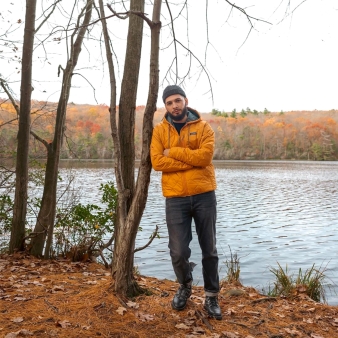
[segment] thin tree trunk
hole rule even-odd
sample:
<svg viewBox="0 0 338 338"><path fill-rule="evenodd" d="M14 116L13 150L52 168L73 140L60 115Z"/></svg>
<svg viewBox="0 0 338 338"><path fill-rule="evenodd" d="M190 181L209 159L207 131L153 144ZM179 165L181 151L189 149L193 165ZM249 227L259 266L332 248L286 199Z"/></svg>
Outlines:
<svg viewBox="0 0 338 338"><path fill-rule="evenodd" d="M16 250L24 250L25 225L27 209L28 168L29 141L30 131L30 120L32 83L32 65L33 49L35 30L36 0L26 0L25 28L22 59L20 109L19 121L17 154L16 169L16 182L13 217L9 250L12 254Z"/></svg>
<svg viewBox="0 0 338 338"><path fill-rule="evenodd" d="M58 173L60 155L64 133L64 128L67 106L71 87L71 83L73 72L77 64L81 49L84 36L86 31L86 27L90 22L92 10L93 0L87 0L86 5L79 17L86 13L80 29L80 20L78 20L78 27L73 33L71 39L71 50L67 65L63 73L62 86L60 97L57 108L56 121L53 142L47 145L47 160L45 177L45 181L40 211L37 218L37 222L34 231L35 235L32 239L31 248L31 253L36 256L42 256L47 235L47 241L45 249L44 258L49 259L52 244L54 225L56 206L56 200ZM77 40L74 41L75 35Z"/></svg>
<svg viewBox="0 0 338 338"><path fill-rule="evenodd" d="M135 118L136 100L142 47L143 25L143 18L132 14L129 19L129 24L123 78L121 86L121 92L119 106L119 135L121 151L121 168L125 189L129 189L129 197L127 201L127 211L130 207L134 191L135 177L134 171L135 169L135 147L134 143L135 131ZM137 12L144 12L144 0L131 0L130 5L130 10Z"/></svg>
<svg viewBox="0 0 338 338"><path fill-rule="evenodd" d="M143 122L143 144L140 168L135 190L132 194L130 189L134 184L128 186L129 183L125 184L125 180L129 182L129 174L134 179L134 158L122 157L122 149L127 152L130 146L134 153L134 135L132 131L134 130L135 115L136 88L132 97L134 101L129 104L128 114L132 114L132 118L128 119L120 115L119 132L117 127L116 110L116 85L114 68L107 27L105 18L102 20L103 32L105 43L107 60L109 69L111 88L110 114L112 134L114 145L115 172L118 191L118 213L117 222L115 225L115 240L113 260L112 274L115 279L115 290L120 294L127 296L135 295L142 290L138 286L133 276L134 254L135 240L141 217L145 207L150 179L151 166L150 157L150 147L153 125L152 123L157 101L159 77L159 36L161 25L160 20L161 0L154 1L153 17L153 21L147 20L151 30L151 50L149 91L147 104ZM122 141L119 137L128 128L129 138L122 138L131 144L126 147L122 147ZM135 74L130 74L126 69L125 76L132 76L128 80L124 80L124 84L136 85L131 83L131 79L135 79ZM105 17L103 1L99 0L101 17ZM124 168L128 166L128 175L124 173ZM128 40L133 38L132 34L128 34ZM126 66L128 69L128 62L126 58ZM121 97L121 102L127 103Z"/></svg>
<svg viewBox="0 0 338 338"><path fill-rule="evenodd" d="M141 291L133 277L135 239L140 222L147 200L151 169L150 152L150 145L153 127L153 117L156 110L159 82L159 38L161 26L160 20L161 0L156 0L154 3L153 16L151 28L151 46L150 69L150 78L147 105L145 111L143 122L142 152L136 187L133 197L132 203L123 227L120 228L120 234L119 239L116 239L114 252L115 270L115 291L123 295L132 296Z"/></svg>

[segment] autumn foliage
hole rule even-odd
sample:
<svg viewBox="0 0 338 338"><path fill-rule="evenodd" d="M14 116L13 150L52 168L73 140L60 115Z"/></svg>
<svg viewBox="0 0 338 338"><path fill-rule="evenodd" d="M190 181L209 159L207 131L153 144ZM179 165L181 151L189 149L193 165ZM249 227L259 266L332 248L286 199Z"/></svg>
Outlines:
<svg viewBox="0 0 338 338"><path fill-rule="evenodd" d="M202 118L210 123L215 132L216 144L214 159L221 160L258 160L281 159L316 160L338 160L338 110L322 111L295 111L275 113L267 110L263 112L248 109L239 113L221 113L215 109L209 113L202 113ZM65 139L61 157L67 159L113 159L113 145L110 126L108 106L104 105L90 105L69 103L67 113ZM16 149L16 138L18 122L16 112L11 103L0 99L0 157L12 157ZM47 141L51 143L54 128L56 103L45 103L33 100L32 108L32 130ZM140 158L141 148L141 134L144 106L137 106L136 111L135 142L135 152L136 158ZM45 152L41 144L31 137L31 155L36 157L45 158ZM158 123L164 115L164 109L162 108L155 113L154 124Z"/></svg>

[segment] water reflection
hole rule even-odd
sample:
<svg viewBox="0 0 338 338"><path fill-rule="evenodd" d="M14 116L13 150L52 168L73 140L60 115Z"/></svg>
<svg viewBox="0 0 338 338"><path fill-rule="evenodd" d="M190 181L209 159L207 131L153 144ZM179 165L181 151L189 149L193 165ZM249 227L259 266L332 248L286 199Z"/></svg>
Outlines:
<svg viewBox="0 0 338 338"><path fill-rule="evenodd" d="M300 267L304 271L315 263L317 267L328 267L327 276L336 284L338 276L337 256L338 200L338 162L306 162L216 161L218 216L217 227L218 249L220 256L220 277L225 275L225 261L230 255L229 247L240 256L241 278L243 285L255 287L260 290L273 280L273 276L269 269L277 267L277 262L283 267L288 266L288 270L296 273ZM141 222L142 231L138 234L136 246L140 246L147 242L157 223L161 238L155 240L151 246L145 250L137 253L135 261L142 274L163 278L174 279L167 244L167 232L164 213L164 199L161 192L160 173L152 171L149 195L145 212ZM107 161L81 163L73 162L76 172L78 184L82 186L82 203L99 203L98 189L100 184L113 179L113 164ZM196 234L194 234L192 244L192 261L198 264L194 272L194 283L202 285L201 261ZM328 293L329 304L338 304L337 295Z"/></svg>

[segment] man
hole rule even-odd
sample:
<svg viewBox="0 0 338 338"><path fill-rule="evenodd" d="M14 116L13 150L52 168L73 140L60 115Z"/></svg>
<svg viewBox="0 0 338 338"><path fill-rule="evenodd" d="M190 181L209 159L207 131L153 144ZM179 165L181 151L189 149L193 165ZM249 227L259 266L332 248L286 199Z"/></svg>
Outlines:
<svg viewBox="0 0 338 338"><path fill-rule="evenodd" d="M154 170L162 172L162 188L163 194L166 199L166 219L169 237L169 246L173 268L180 286L172 301L172 307L176 310L183 310L191 294L192 280L192 266L189 262L191 252L189 245L192 238L191 224L194 219L199 242L202 253L202 261L205 297L204 308L211 317L221 320L222 316L218 301L219 284L218 265L218 256L216 248L216 198L215 194L216 184L214 169L212 162L214 147L214 133L207 121L202 121L198 112L188 106L188 100L183 89L176 85L172 85L165 88L162 98L167 111L162 121L154 128L151 146L151 159Z"/></svg>

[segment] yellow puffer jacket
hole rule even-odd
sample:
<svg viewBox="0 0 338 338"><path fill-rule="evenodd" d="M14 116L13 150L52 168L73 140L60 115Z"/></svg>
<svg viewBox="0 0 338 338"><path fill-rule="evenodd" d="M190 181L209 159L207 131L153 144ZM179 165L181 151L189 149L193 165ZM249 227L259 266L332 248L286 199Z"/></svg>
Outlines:
<svg viewBox="0 0 338 338"><path fill-rule="evenodd" d="M216 182L214 168L212 161L214 149L214 132L211 127L206 121L202 121L198 112L188 107L188 117L186 125L182 128L179 135L167 113L161 122L154 127L151 145L151 158L153 169L157 171L162 171L162 192L165 197L181 197L190 196L214 190L216 189ZM164 149L170 149L168 157L163 155Z"/></svg>

